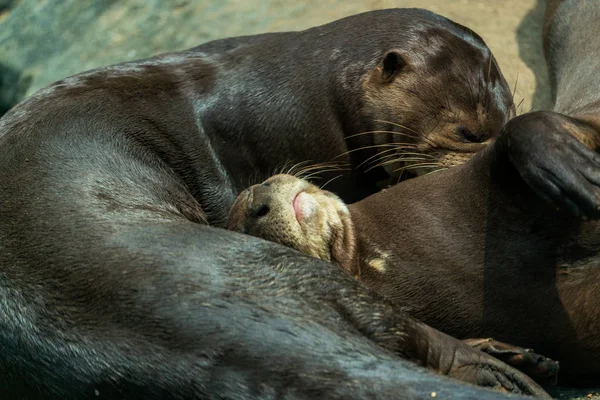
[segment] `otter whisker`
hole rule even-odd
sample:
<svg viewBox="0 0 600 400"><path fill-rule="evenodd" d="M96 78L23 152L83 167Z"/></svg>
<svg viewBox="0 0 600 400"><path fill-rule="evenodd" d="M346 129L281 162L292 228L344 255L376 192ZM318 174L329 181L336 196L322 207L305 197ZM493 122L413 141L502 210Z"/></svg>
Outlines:
<svg viewBox="0 0 600 400"><path fill-rule="evenodd" d="M317 165L305 168L295 173L295 176L298 176L306 174L310 172L315 173L324 172L322 171L329 170L346 170L349 168L345 168L339 165L332 164L330 165L325 164L321 165Z"/></svg>
<svg viewBox="0 0 600 400"><path fill-rule="evenodd" d="M375 164L375 166L382 165L380 164L386 160L393 159L401 160L406 158L406 156L410 156L417 157L424 160L431 159L435 159L435 156L427 155L422 153L414 152L396 152L396 153L384 155L365 164L367 165L371 165Z"/></svg>
<svg viewBox="0 0 600 400"><path fill-rule="evenodd" d="M291 160L287 160L282 166L278 167L280 166L274 167L272 171L273 175L279 173L277 172L282 172L291 164Z"/></svg>
<svg viewBox="0 0 600 400"><path fill-rule="evenodd" d="M382 144L370 145L361 147L344 152L335 157L333 159L358 151L372 148L385 147L391 147L395 146L395 143L384 143Z"/></svg>
<svg viewBox="0 0 600 400"><path fill-rule="evenodd" d="M517 71L515 83L512 94L513 106L515 105L514 97L515 97L517 87L519 78L519 74L520 70L519 68L520 64L518 62L517 65Z"/></svg>
<svg viewBox="0 0 600 400"><path fill-rule="evenodd" d="M395 154L389 154L379 159L380 164L382 161L387 160L393 159L391 162L398 161L398 162L410 159L411 160L417 159L422 160L435 160L436 157L429 155L424 154L420 153L408 152L407 153Z"/></svg>
<svg viewBox="0 0 600 400"><path fill-rule="evenodd" d="M363 161L359 164L358 164L357 168L360 167L365 164L372 160L382 156L390 152L395 153L399 150L396 146L392 145L389 149L377 152L377 153L369 157Z"/></svg>
<svg viewBox="0 0 600 400"><path fill-rule="evenodd" d="M420 137L426 142L435 147L440 147L426 136L405 126L393 122L382 120L374 120L383 123L387 123L400 128L408 130L413 133L414 133ZM394 134L410 136L403 132L393 132Z"/></svg>
<svg viewBox="0 0 600 400"><path fill-rule="evenodd" d="M368 164L374 166L370 169L383 165L388 165L383 163L386 161L392 159L391 164L395 161L399 162L408 158L407 156L413 156L409 158L417 158L420 160L426 161L428 159L433 160L437 158L429 154L420 153L414 152L397 152L393 154L388 154L370 162Z"/></svg>
<svg viewBox="0 0 600 400"><path fill-rule="evenodd" d="M320 186L320 189L324 190L325 186L326 186L335 180L344 175L340 174L336 176L327 181L326 183Z"/></svg>
<svg viewBox="0 0 600 400"><path fill-rule="evenodd" d="M398 175L398 178L396 182L396 184L397 184L402 181L402 180L404 176L407 172L408 171L403 170L402 169Z"/></svg>
<svg viewBox="0 0 600 400"><path fill-rule="evenodd" d="M400 146L393 145L393 148L380 152L368 158L359 164L357 168L363 167L361 166L374 162L376 162L387 153L393 152L395 154L389 155L389 154L384 157L394 156L398 155L395 153L402 154L422 154L420 153L409 152L401 151L397 151L399 150L406 149L413 150L417 149L417 146L410 146L398 145Z"/></svg>
<svg viewBox="0 0 600 400"><path fill-rule="evenodd" d="M519 113L519 109L522 105L525 99L523 97L517 106L516 109L516 110L517 115L521 115Z"/></svg>
<svg viewBox="0 0 600 400"><path fill-rule="evenodd" d="M377 162L383 155L390 152L394 152L394 157L396 154L397 150L394 146L394 148L389 149L378 153L366 159L357 166L357 169L363 167L361 166L367 165L373 162Z"/></svg>
<svg viewBox="0 0 600 400"><path fill-rule="evenodd" d="M383 120L377 120L376 118L375 122L387 123L388 124L402 128L416 134L416 135L420 135L420 133L412 129L407 127L400 124L389 121Z"/></svg>
<svg viewBox="0 0 600 400"><path fill-rule="evenodd" d="M249 187L253 185L258 181L258 177L259 173L258 171L255 171L253 174L248 176L246 187Z"/></svg>
<svg viewBox="0 0 600 400"><path fill-rule="evenodd" d="M402 168L408 168L424 166L440 166L439 162L428 162L428 161L426 162L413 164L405 165L407 166Z"/></svg>
<svg viewBox="0 0 600 400"><path fill-rule="evenodd" d="M384 166L380 164L375 164L377 165L372 165L372 166L365 169L365 172L368 172L378 167Z"/></svg>
<svg viewBox="0 0 600 400"><path fill-rule="evenodd" d="M372 131L368 131L355 134L347 136L346 139L348 139L368 134L383 133L389 133L394 134L399 132L394 131L382 130L374 130ZM418 133L407 128L404 128L416 134L417 136L412 136L410 137L416 138L418 135ZM384 122L386 121L381 121Z"/></svg>
<svg viewBox="0 0 600 400"><path fill-rule="evenodd" d="M401 155L412 155L419 156L425 158L436 159L436 157L430 154L423 153L419 152L402 152Z"/></svg>
<svg viewBox="0 0 600 400"><path fill-rule="evenodd" d="M424 135L420 132L418 132L404 125L399 124L394 122L382 120L383 119L376 119L374 121L392 125L393 126L404 129L416 135L421 138L425 141L435 146L436 144L431 141L428 137ZM412 137L405 132L399 132L393 131L392 133L396 135L402 135L410 137Z"/></svg>
<svg viewBox="0 0 600 400"><path fill-rule="evenodd" d="M405 132L391 131L384 130L370 131L348 136L348 138L365 134L381 133L385 133L407 137L413 139L418 139L420 136L424 141L428 141L431 145L438 146L425 136L414 131L409 128L405 127L401 125L390 122L384 121L379 121L394 125L403 129L406 129L415 135ZM391 144L390 143L385 144L380 145L382 146ZM378 121L380 120L375 120Z"/></svg>
<svg viewBox="0 0 600 400"><path fill-rule="evenodd" d="M305 176L297 176L298 178L306 180L313 179L322 179L322 177L317 176L322 173L331 172L339 172L339 169L329 169L331 170L326 170L316 171L312 173Z"/></svg>
<svg viewBox="0 0 600 400"><path fill-rule="evenodd" d="M409 170L420 168L437 168L441 166L437 163L433 164L434 163L422 163L420 164L412 164L408 166L403 167L396 170L394 171Z"/></svg>
<svg viewBox="0 0 600 400"><path fill-rule="evenodd" d="M426 159L412 158L404 158L402 159L395 159L380 163L372 166L367 169L366 168L366 172L378 167L396 163L397 162L404 162L425 161L430 161Z"/></svg>
<svg viewBox="0 0 600 400"><path fill-rule="evenodd" d="M317 169L324 168L328 168L338 164L334 163L326 162L316 163L312 162L314 163L306 163L302 165L300 165L293 171L292 175L295 175L304 173L307 171L311 171Z"/></svg>
<svg viewBox="0 0 600 400"><path fill-rule="evenodd" d="M306 172L302 174L298 174L294 175L296 177L300 179L308 179L313 177L317 177L322 174L324 174L328 172L340 172L340 170L336 169L324 169L320 170L316 170L312 172Z"/></svg>
<svg viewBox="0 0 600 400"><path fill-rule="evenodd" d="M420 161L429 162L430 160L424 158L414 157L402 157L398 158L395 158L381 163L380 166L392 164L398 162L407 162Z"/></svg>
<svg viewBox="0 0 600 400"><path fill-rule="evenodd" d="M276 175L283 172L284 171L290 166L291 162L291 160L287 160L284 165L276 166L274 167L267 172L269 175L270 176Z"/></svg>
<svg viewBox="0 0 600 400"><path fill-rule="evenodd" d="M316 169L325 168L341 168L345 165L341 163L337 163L323 162L325 163L320 163L309 165L300 169L301 170L295 171L298 173L302 173L307 171L311 171Z"/></svg>
<svg viewBox="0 0 600 400"><path fill-rule="evenodd" d="M305 160L292 165L291 165L287 171L285 171L286 174L293 175L297 168L298 169L303 167L310 161ZM282 170L282 174L284 172L283 168Z"/></svg>
<svg viewBox="0 0 600 400"><path fill-rule="evenodd" d="M294 176L303 175L309 172L317 172L321 170L335 169L338 170L346 170L349 168L349 164L345 163L335 162L325 162L321 163L313 164L302 168L294 172Z"/></svg>
<svg viewBox="0 0 600 400"><path fill-rule="evenodd" d="M345 171L345 170L337 168L333 169L326 169L316 170L312 172L296 175L296 177L303 179L307 179L308 177L312 177L324 174L330 172L341 172ZM348 170L347 168L346 171Z"/></svg>
<svg viewBox="0 0 600 400"><path fill-rule="evenodd" d="M301 168L305 165L311 162L310 160L305 160L303 161L302 161L292 165L285 173L289 175L293 175L296 168ZM284 173L285 167L287 166L288 162L286 162L286 163L280 172L283 173Z"/></svg>
<svg viewBox="0 0 600 400"><path fill-rule="evenodd" d="M337 172L344 171L344 169L338 168L331 168L329 169L322 169L316 170L306 175L296 175L296 178L305 179L309 179L315 177L316 177L320 174L323 174L327 172ZM347 168L346 171L348 170Z"/></svg>
<svg viewBox="0 0 600 400"><path fill-rule="evenodd" d="M423 175L427 175L438 172L449 169L449 167L441 167L432 171L428 172L425 174Z"/></svg>
<svg viewBox="0 0 600 400"><path fill-rule="evenodd" d="M288 174L293 175L300 174L317 169L322 168L327 168L346 167L349 165L345 162L331 161L324 162L311 164L304 166L298 166L298 171L288 171Z"/></svg>

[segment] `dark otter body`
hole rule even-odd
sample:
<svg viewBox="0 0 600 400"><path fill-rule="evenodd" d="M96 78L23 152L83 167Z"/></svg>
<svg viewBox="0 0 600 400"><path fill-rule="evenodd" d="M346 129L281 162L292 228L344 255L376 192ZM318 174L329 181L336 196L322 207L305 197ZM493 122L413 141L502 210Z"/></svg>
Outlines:
<svg viewBox="0 0 600 400"><path fill-rule="evenodd" d="M430 27L467 32L443 19L421 11L391 11L368 14L302 33L274 35L270 47L205 58L193 51L167 55L81 74L54 84L14 108L0 120L0 384L4 399L84 399L88 398L175 399L431 398L431 392L446 393L454 398L498 399L501 395L453 382L407 364L406 358L455 378L485 386L501 387L514 392L544 395L542 390L524 376L492 358L415 321L334 268L279 246L204 225L206 219L218 225L238 189L257 171L263 174L287 161L328 160L346 147L342 132L367 126L354 107L356 78L364 69L375 68L372 77L394 78L404 55L397 55L378 71L379 60L372 58L372 65L353 58L367 35L374 35L369 55L375 58L385 43L401 45L407 26L413 26L409 37L418 42ZM339 39L339 53L316 54L315 46L320 36ZM497 103L491 107L494 122L510 106ZM492 68L491 87L504 87L503 81ZM481 49L481 42L475 40L472 49Z"/></svg>
<svg viewBox="0 0 600 400"><path fill-rule="evenodd" d="M277 245L177 219L140 217L110 234L87 232L88 238L63 230L62 239L86 244L87 256L81 265L64 262L77 256L76 249L68 251L50 267L28 268L24 262L3 268L0 334L3 399L223 399L307 399L312 398L351 399L428 399L433 391L454 398L500 399L504 396L460 384L417 368L400 357L412 360L453 377L486 386L500 385L510 390L544 396L541 389L503 364L411 319L334 268ZM104 221L97 219L87 221L96 225L96 231L107 230L106 223L120 225L116 220ZM67 224L58 222L57 230Z"/></svg>

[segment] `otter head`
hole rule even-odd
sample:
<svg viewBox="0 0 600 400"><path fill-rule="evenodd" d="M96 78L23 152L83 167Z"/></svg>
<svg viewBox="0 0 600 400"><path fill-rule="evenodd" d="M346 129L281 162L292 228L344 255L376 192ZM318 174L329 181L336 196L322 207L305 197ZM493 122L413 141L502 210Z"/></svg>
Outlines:
<svg viewBox="0 0 600 400"><path fill-rule="evenodd" d="M481 150L498 136L502 127L516 113L511 92L492 54L481 38L467 28L457 25L458 32L433 26L423 27L414 32L409 32L401 47L387 49L380 54L375 66L369 69L364 76L362 88L364 95L362 119L368 123L363 126L364 130L373 132L373 144L378 149L373 159L394 177L399 178L402 170L416 175L464 163L476 152Z"/></svg>
<svg viewBox="0 0 600 400"><path fill-rule="evenodd" d="M239 195L230 211L227 228L231 230L245 233L291 247L304 253L338 265L350 272L354 271L355 253L356 249L354 229L348 209L341 199L332 193L321 189L306 181L290 175L282 174L273 176L260 184L252 186Z"/></svg>

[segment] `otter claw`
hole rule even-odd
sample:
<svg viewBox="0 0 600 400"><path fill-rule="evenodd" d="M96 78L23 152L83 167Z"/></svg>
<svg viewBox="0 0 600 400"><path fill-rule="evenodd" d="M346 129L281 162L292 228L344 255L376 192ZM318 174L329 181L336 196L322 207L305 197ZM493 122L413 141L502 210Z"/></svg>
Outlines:
<svg viewBox="0 0 600 400"><path fill-rule="evenodd" d="M472 347L482 351L520 370L535 379L546 379L551 378L548 384L555 384L559 368L559 363L542 355L535 353L533 349L515 346L501 342L490 338L486 339L468 339L464 342Z"/></svg>

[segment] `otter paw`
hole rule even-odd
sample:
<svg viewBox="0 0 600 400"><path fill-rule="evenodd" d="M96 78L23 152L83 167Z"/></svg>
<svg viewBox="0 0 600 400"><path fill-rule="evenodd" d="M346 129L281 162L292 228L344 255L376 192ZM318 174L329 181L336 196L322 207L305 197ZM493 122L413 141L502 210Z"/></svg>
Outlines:
<svg viewBox="0 0 600 400"><path fill-rule="evenodd" d="M560 209L566 210L575 216L587 218L600 219L600 155L583 144L570 131L587 132L590 128L570 117L550 112L541 111L524 114L511 120L504 128L504 133L498 140L499 149L507 152L509 158L521 177L538 196Z"/></svg>
<svg viewBox="0 0 600 400"><path fill-rule="evenodd" d="M551 384L555 384L559 370L559 362L553 360L542 355L536 353L531 349L527 349L494 340L490 338L484 339L470 339L464 340L467 344L474 348L484 352L491 356L495 357L511 366L516 368L537 380L544 380L545 383Z"/></svg>
<svg viewBox="0 0 600 400"><path fill-rule="evenodd" d="M495 390L544 398L552 398L535 381L523 373L502 362L498 359L487 354L481 351L475 351L466 345L465 348L458 348L453 349L454 354L449 363L445 365L446 373L449 377L474 384L480 386L488 387Z"/></svg>

